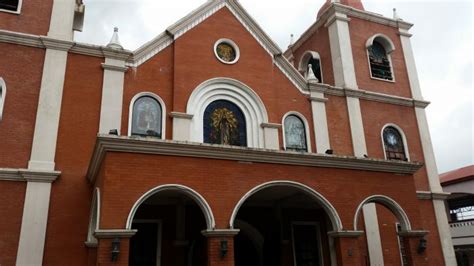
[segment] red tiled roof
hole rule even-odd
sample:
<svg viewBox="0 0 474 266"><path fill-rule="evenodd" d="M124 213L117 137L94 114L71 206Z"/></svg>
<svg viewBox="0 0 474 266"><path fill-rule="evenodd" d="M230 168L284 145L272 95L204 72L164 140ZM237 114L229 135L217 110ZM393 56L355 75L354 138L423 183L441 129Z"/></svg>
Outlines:
<svg viewBox="0 0 474 266"><path fill-rule="evenodd" d="M457 183L465 180L474 179L474 165L473 165L461 168L444 173L439 176L441 184L445 185L453 183Z"/></svg>

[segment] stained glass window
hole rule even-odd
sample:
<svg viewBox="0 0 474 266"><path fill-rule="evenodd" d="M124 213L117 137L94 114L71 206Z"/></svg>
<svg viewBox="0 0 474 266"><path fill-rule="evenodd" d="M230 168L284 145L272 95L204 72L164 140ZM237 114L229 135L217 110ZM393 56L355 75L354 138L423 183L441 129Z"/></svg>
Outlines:
<svg viewBox="0 0 474 266"><path fill-rule="evenodd" d="M386 51L382 44L374 40L373 45L368 48L369 54L369 58L372 77L388 80L393 80L390 62L387 55Z"/></svg>
<svg viewBox="0 0 474 266"><path fill-rule="evenodd" d="M161 137L162 131L161 133L162 110L161 106L155 98L148 96L144 96L137 99L134 104L133 108L132 127L132 135Z"/></svg>
<svg viewBox="0 0 474 266"><path fill-rule="evenodd" d="M246 126L245 117L239 107L233 103L225 100L218 100L209 104L204 113L203 123L204 125L204 142L206 143L227 145L242 146L247 146Z"/></svg>
<svg viewBox="0 0 474 266"><path fill-rule="evenodd" d="M320 83L322 82L321 66L320 61L319 59L315 58L311 58L308 63L308 67L311 63L311 65L313 72Z"/></svg>
<svg viewBox="0 0 474 266"><path fill-rule="evenodd" d="M389 126L384 129L383 134L383 138L385 149L386 154L386 158L389 160L401 160L406 161L407 159L404 146L403 139L400 133L396 128Z"/></svg>
<svg viewBox="0 0 474 266"><path fill-rule="evenodd" d="M286 149L289 150L303 151L307 151L306 132L304 124L302 120L298 117L294 115L290 115L286 117L284 122L285 138Z"/></svg>
<svg viewBox="0 0 474 266"><path fill-rule="evenodd" d="M1 9L12 11L16 11L18 10L19 0L0 0L0 9Z"/></svg>

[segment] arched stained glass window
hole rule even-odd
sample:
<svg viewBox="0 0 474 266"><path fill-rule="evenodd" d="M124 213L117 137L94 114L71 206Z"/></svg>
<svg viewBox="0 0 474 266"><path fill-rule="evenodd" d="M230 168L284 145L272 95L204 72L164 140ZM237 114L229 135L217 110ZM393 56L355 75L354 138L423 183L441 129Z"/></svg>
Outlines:
<svg viewBox="0 0 474 266"><path fill-rule="evenodd" d="M305 126L303 122L300 118L295 115L290 115L285 118L284 122L285 138L285 146L287 150L303 151L307 151L306 134Z"/></svg>
<svg viewBox="0 0 474 266"><path fill-rule="evenodd" d="M400 160L407 161L407 155L406 157L404 142L402 136L398 130L395 127L389 126L383 130L383 139L385 150L387 160Z"/></svg>
<svg viewBox="0 0 474 266"><path fill-rule="evenodd" d="M204 113L204 118L203 122L204 130L204 142L206 143L227 145L242 146L247 146L246 125L245 118L239 107L230 101L222 100L217 100L208 105Z"/></svg>
<svg viewBox="0 0 474 266"><path fill-rule="evenodd" d="M386 50L382 44L378 41L374 41L372 45L368 48L369 54L370 67L371 71L372 77L377 78L388 80L393 80L390 61L387 54Z"/></svg>
<svg viewBox="0 0 474 266"><path fill-rule="evenodd" d="M158 101L154 98L149 96L142 96L136 100L133 106L132 129L131 135L150 136L161 137L162 131L162 110L161 106Z"/></svg>

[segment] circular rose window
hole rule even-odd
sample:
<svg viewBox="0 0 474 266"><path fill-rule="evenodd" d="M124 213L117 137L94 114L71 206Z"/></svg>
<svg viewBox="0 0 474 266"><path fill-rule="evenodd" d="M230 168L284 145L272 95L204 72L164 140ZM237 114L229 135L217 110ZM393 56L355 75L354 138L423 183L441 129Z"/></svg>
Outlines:
<svg viewBox="0 0 474 266"><path fill-rule="evenodd" d="M222 62L226 64L233 64L237 62L240 56L238 47L237 46L234 42L228 39L222 39L218 41L217 41L214 49L216 57Z"/></svg>

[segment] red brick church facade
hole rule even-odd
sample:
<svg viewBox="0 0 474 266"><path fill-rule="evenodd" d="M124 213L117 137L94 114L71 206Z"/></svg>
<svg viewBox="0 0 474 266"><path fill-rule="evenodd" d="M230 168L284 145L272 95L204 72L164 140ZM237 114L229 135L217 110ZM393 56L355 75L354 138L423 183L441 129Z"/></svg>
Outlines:
<svg viewBox="0 0 474 266"><path fill-rule="evenodd" d="M81 30L84 14L83 0L0 1L0 265L358 265L456 265L443 201L446 196L440 187L424 109L430 104L422 98L410 40L411 24L395 17L389 18L366 11L359 0L328 1L320 10L314 24L284 52L268 37L237 0L210 0L134 52L120 46L116 32L107 47L73 42L73 30Z"/></svg>

